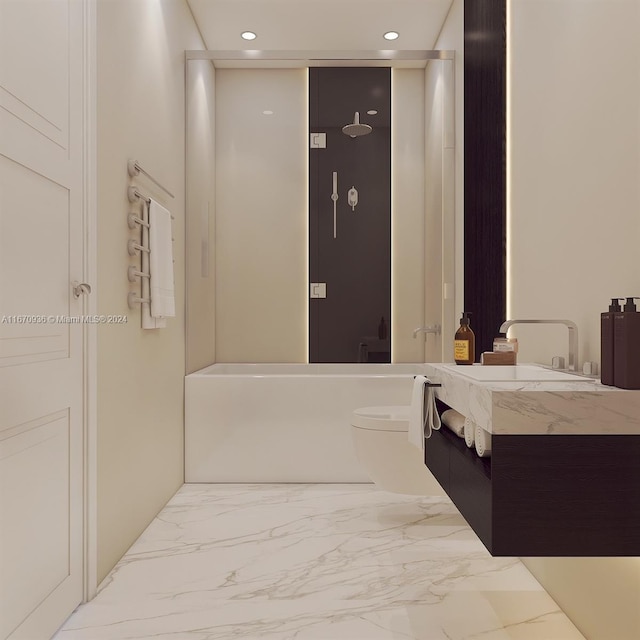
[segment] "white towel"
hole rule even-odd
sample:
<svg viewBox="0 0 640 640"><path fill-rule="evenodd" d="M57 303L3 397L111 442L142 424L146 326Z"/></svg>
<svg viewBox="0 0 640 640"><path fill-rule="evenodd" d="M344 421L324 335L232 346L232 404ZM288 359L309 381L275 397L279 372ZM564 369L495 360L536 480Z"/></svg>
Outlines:
<svg viewBox="0 0 640 640"><path fill-rule="evenodd" d="M491 434L487 431L479 426L476 425L475 432L475 447L477 454L481 457L491 457Z"/></svg>
<svg viewBox="0 0 640 640"><path fill-rule="evenodd" d="M425 438L430 438L432 429L439 430L441 425L440 418L437 412L435 402L435 396L432 388L425 387L425 383L431 382L425 376L416 376L414 380L410 410L408 434L408 439L411 444L423 450L425 445Z"/></svg>
<svg viewBox="0 0 640 640"><path fill-rule="evenodd" d="M442 424L446 426L459 437L464 438L464 430L465 416L454 409L451 409L444 411L441 417Z"/></svg>
<svg viewBox="0 0 640 640"><path fill-rule="evenodd" d="M471 419L467 417L464 422L464 437L467 448L473 448L475 441L475 431L476 425Z"/></svg>
<svg viewBox="0 0 640 640"><path fill-rule="evenodd" d="M150 289L151 305L151 316L156 318L175 317L174 278L171 215L169 211L152 199L149 208Z"/></svg>

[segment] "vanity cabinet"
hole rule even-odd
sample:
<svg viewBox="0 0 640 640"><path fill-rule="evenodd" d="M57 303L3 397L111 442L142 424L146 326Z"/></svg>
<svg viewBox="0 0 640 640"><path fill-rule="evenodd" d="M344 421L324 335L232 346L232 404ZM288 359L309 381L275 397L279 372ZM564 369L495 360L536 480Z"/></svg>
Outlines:
<svg viewBox="0 0 640 640"><path fill-rule="evenodd" d="M640 435L515 435L511 434L493 435L491 458L481 458L458 437L444 426L426 441L425 460L427 466L492 555L501 556L640 556ZM440 410L448 408L438 401Z"/></svg>

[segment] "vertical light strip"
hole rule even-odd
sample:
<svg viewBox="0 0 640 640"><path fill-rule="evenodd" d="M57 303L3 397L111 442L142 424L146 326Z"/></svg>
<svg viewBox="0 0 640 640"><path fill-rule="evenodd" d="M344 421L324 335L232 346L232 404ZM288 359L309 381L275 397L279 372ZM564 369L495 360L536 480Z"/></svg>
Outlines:
<svg viewBox="0 0 640 640"><path fill-rule="evenodd" d="M305 169L306 181L305 187L306 195L306 203L304 210L306 218L305 223L306 235L305 233L306 243L305 253L306 257L305 266L306 271L305 282L305 290L304 294L306 302L306 312L305 341L306 347L305 362L309 364L310 338L309 330L310 314L310 307L309 284L310 280L309 259L309 244L310 238L309 217L310 213L309 208L310 179L309 170L309 126L309 69L307 66L305 78L305 129L306 133L304 139L305 159L306 171Z"/></svg>
<svg viewBox="0 0 640 640"><path fill-rule="evenodd" d="M395 165L394 132L395 104L394 69L392 66L390 79L391 89L391 97L390 101L391 107L390 133L391 175L391 190L390 235L391 249L390 256L391 260L390 271L391 293L391 316L389 324L391 331L389 337L391 340L391 363L396 362L395 352L397 340L394 339L393 333L395 325L395 320L398 316L395 299L396 297L394 283L394 270L395 258L394 235L394 223L395 219L394 212L394 196L396 192L395 185L395 173L394 169Z"/></svg>
<svg viewBox="0 0 640 640"><path fill-rule="evenodd" d="M506 94L506 174L505 178L506 186L506 315L508 319L513 317L512 302L512 240L511 236L512 228L512 196L511 173L512 158L511 123L512 114L511 95L511 83L512 63L510 53L510 47L512 26L511 19L511 0L506 0L506 84L505 88Z"/></svg>

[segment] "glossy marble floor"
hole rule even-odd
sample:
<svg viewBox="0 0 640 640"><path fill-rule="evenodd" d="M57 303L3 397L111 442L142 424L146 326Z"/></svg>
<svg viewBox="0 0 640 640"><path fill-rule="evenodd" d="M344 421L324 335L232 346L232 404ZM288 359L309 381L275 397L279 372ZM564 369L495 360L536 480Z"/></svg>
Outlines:
<svg viewBox="0 0 640 640"><path fill-rule="evenodd" d="M105 580L96 599L78 609L54 638L58 640L115 640L134 639L177 640L585 640L517 558L492 558L447 498L401 496L380 491L369 485L184 485Z"/></svg>

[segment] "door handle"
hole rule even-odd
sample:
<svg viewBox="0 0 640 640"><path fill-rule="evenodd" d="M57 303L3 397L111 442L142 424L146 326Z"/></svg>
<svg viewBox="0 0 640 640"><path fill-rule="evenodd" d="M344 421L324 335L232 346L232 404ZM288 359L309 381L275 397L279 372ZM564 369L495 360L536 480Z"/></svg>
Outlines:
<svg viewBox="0 0 640 640"><path fill-rule="evenodd" d="M80 297L80 295L89 295L91 292L91 286L86 283L80 283L75 280L72 284L73 288L73 294L76 299Z"/></svg>

